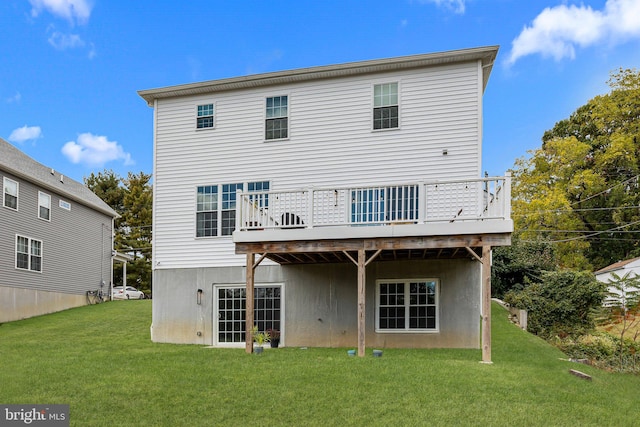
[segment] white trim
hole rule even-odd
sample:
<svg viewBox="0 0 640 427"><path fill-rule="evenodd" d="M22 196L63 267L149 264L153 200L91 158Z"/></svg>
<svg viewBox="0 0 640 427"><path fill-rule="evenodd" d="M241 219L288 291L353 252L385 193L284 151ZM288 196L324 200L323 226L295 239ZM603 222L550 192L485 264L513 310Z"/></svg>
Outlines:
<svg viewBox="0 0 640 427"><path fill-rule="evenodd" d="M71 211L71 203L61 199L59 201L59 207L65 210L70 211Z"/></svg>
<svg viewBox="0 0 640 427"><path fill-rule="evenodd" d="M375 80L371 82L370 95L370 120L369 125L372 133L395 131L401 129L402 113L402 102L401 98L402 88L402 83L400 78L393 80L386 79L382 80ZM380 85L389 84L393 84L393 83L397 84L397 91L398 123L397 127L375 129L374 125L375 95L375 86Z"/></svg>
<svg viewBox="0 0 640 427"><path fill-rule="evenodd" d="M213 283L212 288L212 345L216 347L231 348L245 348L245 342L233 343L229 343L225 342L221 343L218 340L218 319L216 315L218 311L218 291L221 287L226 289L231 288L246 289L246 284L242 283ZM256 283L253 289L269 287L280 287L280 346L284 346L285 328L285 284L282 282L268 283L265 282L261 283Z"/></svg>
<svg viewBox="0 0 640 427"><path fill-rule="evenodd" d="M436 278L398 278L394 279L377 279L375 283L375 332L383 334L431 334L440 332L440 294L441 288L440 283L440 279ZM379 313L380 285L384 283L393 283L396 282L402 282L405 286L405 308L410 307L408 302L409 296L406 292L409 282L435 282L435 306L436 310L435 321L436 321L435 328L431 329L409 329L408 324L405 327L405 329L384 329L380 328L379 323L380 319ZM406 322L410 322L410 318L406 317Z"/></svg>
<svg viewBox="0 0 640 427"><path fill-rule="evenodd" d="M212 102L200 103L195 104L195 114L196 122L195 131L204 131L211 130L215 129L217 124L216 116L217 110L217 106L213 100ZM213 114L209 115L202 116L198 116L198 107L205 106L209 106L207 105L211 105L213 110ZM198 119L206 117L211 117L213 121L213 125L209 127L204 127L198 128Z"/></svg>
<svg viewBox="0 0 640 427"><path fill-rule="evenodd" d="M41 274L44 268L44 244L42 240L33 238L23 235L16 233L14 243L15 241L14 250L14 269L19 271L32 272ZM18 252L17 248L18 244L18 238L20 237L28 240L28 268L19 268L17 265L17 258ZM33 270L31 267L31 242L33 241L40 242L40 270Z"/></svg>
<svg viewBox="0 0 640 427"><path fill-rule="evenodd" d="M271 142L280 141L288 141L291 137L291 101L290 103L291 97L290 92L286 92L278 95L265 96L263 100L263 119L262 123L263 141L267 143ZM287 96L287 115L284 117L273 117L276 118L287 118L287 137L283 138L276 138L268 139L266 133L267 113L267 99L272 98L278 97Z"/></svg>
<svg viewBox="0 0 640 427"><path fill-rule="evenodd" d="M19 182L7 177L3 177L2 201L2 206L8 209L15 210L13 211L18 211L19 209ZM14 208L5 205L5 192L6 182L16 183L16 207Z"/></svg>
<svg viewBox="0 0 640 427"><path fill-rule="evenodd" d="M46 222L51 222L52 212L52 200L51 195L48 194L41 191L38 191L38 200L37 217L41 220L48 221ZM48 209L49 213L49 218L43 218L40 214L40 207L44 207ZM41 195L46 196L48 199L48 206L45 206L40 203L40 199Z"/></svg>

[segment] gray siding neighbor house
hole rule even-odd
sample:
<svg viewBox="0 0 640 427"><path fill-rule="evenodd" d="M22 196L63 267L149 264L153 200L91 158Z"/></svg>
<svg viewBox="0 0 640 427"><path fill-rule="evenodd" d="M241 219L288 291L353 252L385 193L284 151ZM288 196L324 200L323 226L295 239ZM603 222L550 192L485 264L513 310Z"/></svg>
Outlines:
<svg viewBox="0 0 640 427"><path fill-rule="evenodd" d="M107 296L112 278L113 221L118 214L85 186L34 160L6 141L0 138L0 177L3 189L0 200L0 323L62 310L87 304L90 300L87 292L102 290Z"/></svg>
<svg viewBox="0 0 640 427"><path fill-rule="evenodd" d="M482 349L482 360L490 363L490 273L491 247L510 245L513 224L510 215L510 177L485 177L482 168L482 99L498 49L494 46L258 74L140 91L139 95L154 109L154 236L153 255L154 291L151 336L153 341L243 348L253 352L252 328L279 330L281 346L357 347L360 357L373 348L411 347L422 348L447 347Z"/></svg>

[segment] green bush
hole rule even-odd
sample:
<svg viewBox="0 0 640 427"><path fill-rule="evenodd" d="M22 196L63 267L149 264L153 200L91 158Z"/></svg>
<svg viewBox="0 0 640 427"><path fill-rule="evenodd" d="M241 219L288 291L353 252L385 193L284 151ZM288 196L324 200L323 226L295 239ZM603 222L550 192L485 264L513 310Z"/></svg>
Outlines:
<svg viewBox="0 0 640 427"><path fill-rule="evenodd" d="M505 296L505 301L513 307L528 310L528 330L544 338L574 336L578 336L590 331L595 327L594 319L596 309L600 307L606 292L606 284L597 281L592 273L569 270L542 272L540 283L528 283L522 290L510 290Z"/></svg>
<svg viewBox="0 0 640 427"><path fill-rule="evenodd" d="M556 338L553 343L570 358L577 359L588 359L591 364L599 368L611 371L640 374L640 343L627 339L622 340L618 337L605 333L586 335L576 338L569 337L562 339Z"/></svg>

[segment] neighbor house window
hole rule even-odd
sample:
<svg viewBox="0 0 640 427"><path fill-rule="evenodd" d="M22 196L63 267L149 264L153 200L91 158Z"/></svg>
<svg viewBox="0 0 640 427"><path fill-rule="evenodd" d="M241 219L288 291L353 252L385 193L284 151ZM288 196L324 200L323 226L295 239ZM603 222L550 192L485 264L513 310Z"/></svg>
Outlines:
<svg viewBox="0 0 640 427"><path fill-rule="evenodd" d="M421 280L405 280L377 281L376 322L376 329L381 332L420 332L437 331L439 327L438 320L438 281L434 279Z"/></svg>
<svg viewBox="0 0 640 427"><path fill-rule="evenodd" d="M3 204L5 207L17 210L18 208L18 182L17 182L5 177L3 180Z"/></svg>
<svg viewBox="0 0 640 427"><path fill-rule="evenodd" d="M235 229L237 194L238 189L251 192L256 191L269 191L269 181L263 182L237 183L206 186L197 186L196 216L196 237L205 237L224 236L231 235ZM261 195L259 204L261 208L266 208L268 203L268 199L265 195Z"/></svg>
<svg viewBox="0 0 640 427"><path fill-rule="evenodd" d="M197 129L210 128L214 128L214 104L205 104L203 105L197 105Z"/></svg>
<svg viewBox="0 0 640 427"><path fill-rule="evenodd" d="M51 202L51 196L42 192L38 192L38 202L39 206L38 217L45 220L50 220Z"/></svg>
<svg viewBox="0 0 640 427"><path fill-rule="evenodd" d="M32 239L18 235L16 241L16 268L40 272L42 268L42 242L38 240Z"/></svg>
<svg viewBox="0 0 640 427"><path fill-rule="evenodd" d="M384 84L375 84L374 89L373 129L381 129L398 128L399 124L398 91L398 83L386 83Z"/></svg>
<svg viewBox="0 0 640 427"><path fill-rule="evenodd" d="M283 139L288 137L288 96L278 96L274 97L270 97L266 99L266 108L265 139L269 140L274 139Z"/></svg>

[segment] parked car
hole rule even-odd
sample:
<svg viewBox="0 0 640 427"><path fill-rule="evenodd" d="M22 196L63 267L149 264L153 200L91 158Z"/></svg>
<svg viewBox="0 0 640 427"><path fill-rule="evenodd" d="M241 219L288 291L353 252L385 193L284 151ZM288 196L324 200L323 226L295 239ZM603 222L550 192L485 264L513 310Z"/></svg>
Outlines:
<svg viewBox="0 0 640 427"><path fill-rule="evenodd" d="M142 292L133 287L127 286L125 292L123 292L123 286L118 286L113 288L112 293L112 299L144 299L146 295Z"/></svg>

